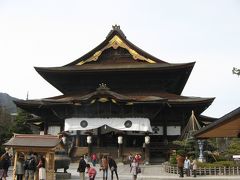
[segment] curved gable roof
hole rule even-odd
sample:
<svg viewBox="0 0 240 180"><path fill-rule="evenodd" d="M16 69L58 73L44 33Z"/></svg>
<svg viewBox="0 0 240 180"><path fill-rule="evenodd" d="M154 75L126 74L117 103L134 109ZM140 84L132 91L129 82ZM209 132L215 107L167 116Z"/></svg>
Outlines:
<svg viewBox="0 0 240 180"><path fill-rule="evenodd" d="M149 54L133 44L129 41L128 41L126 37L121 30L120 27L115 25L108 35L104 41L92 50L86 54L74 61L64 66L84 65L83 64L98 60L102 53L106 50L110 48L116 49L120 47L126 49L132 56L134 60L141 61L149 63L163 63L170 64L157 58Z"/></svg>

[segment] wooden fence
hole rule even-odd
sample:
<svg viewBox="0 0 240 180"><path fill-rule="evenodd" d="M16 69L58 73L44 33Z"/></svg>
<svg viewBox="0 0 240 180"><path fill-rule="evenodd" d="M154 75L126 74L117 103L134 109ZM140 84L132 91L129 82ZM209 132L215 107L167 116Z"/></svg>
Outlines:
<svg viewBox="0 0 240 180"><path fill-rule="evenodd" d="M216 167L212 168L198 168L197 170L197 174L200 175L240 175L240 168L238 167ZM179 172L177 167L175 166L163 165L164 169L165 172L169 173L178 174ZM191 170L191 174L192 176L192 172Z"/></svg>

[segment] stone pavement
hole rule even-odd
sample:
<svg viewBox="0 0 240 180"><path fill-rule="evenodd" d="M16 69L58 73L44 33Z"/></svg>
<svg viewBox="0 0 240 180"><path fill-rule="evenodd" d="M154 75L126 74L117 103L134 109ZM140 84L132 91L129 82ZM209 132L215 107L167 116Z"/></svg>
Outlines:
<svg viewBox="0 0 240 180"><path fill-rule="evenodd" d="M219 180L217 179L224 180L232 180L230 179L240 180L240 176L198 176L197 178L191 177L187 177L181 178L177 175L175 174L171 174L164 172L162 166L160 165L141 165L142 173L138 175L138 180L160 180L158 179L165 180L177 180L181 179L194 180L202 179L209 180ZM132 176L129 171L130 171L129 165L118 164L118 169L119 179L122 180L131 180ZM79 179L79 175L77 171L78 163L72 163L69 168L68 172L71 173L71 179ZM99 169L99 165L98 164L96 165L97 175L95 179L98 180L102 179L102 173ZM10 168L8 180L12 180L12 173L11 168ZM110 180L110 171L108 174L109 180ZM114 175L114 180L116 179L115 174ZM61 170L58 171L61 172ZM88 178L85 179L88 180Z"/></svg>

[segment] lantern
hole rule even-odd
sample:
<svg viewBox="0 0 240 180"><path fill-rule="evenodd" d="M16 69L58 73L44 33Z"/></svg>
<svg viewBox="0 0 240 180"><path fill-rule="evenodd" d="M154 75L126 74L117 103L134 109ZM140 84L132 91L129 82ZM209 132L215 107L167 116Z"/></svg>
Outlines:
<svg viewBox="0 0 240 180"><path fill-rule="evenodd" d="M87 136L87 143L90 144L92 143L92 137L91 136Z"/></svg>
<svg viewBox="0 0 240 180"><path fill-rule="evenodd" d="M150 142L150 137L149 136L145 136L145 144L149 144Z"/></svg>
<svg viewBox="0 0 240 180"><path fill-rule="evenodd" d="M118 136L118 144L122 144L123 142L123 137L122 136Z"/></svg>

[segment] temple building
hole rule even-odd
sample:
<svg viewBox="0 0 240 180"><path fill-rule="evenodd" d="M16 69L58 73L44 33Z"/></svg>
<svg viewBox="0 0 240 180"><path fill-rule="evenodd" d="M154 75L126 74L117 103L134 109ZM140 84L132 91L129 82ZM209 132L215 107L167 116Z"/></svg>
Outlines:
<svg viewBox="0 0 240 180"><path fill-rule="evenodd" d="M167 158L170 151L173 147L172 141L176 140L180 135L193 111L196 117L202 124L209 119L200 114L210 106L215 98L188 97L181 95L194 66L195 62L174 64L166 62L151 55L141 49L129 41L120 28L120 26L115 25L104 41L92 50L76 60L61 67L35 67L36 71L47 81L60 91L63 95L37 100L16 100L17 106L27 111L40 117L42 125L41 130L46 134L52 134L54 135L63 131L69 132L74 138L74 144L75 152L83 152L91 143L91 152L102 152L111 151L111 154L118 153L119 144L122 145L122 155L131 152L141 152L144 143L148 146L150 161L156 157L163 158Z"/></svg>

